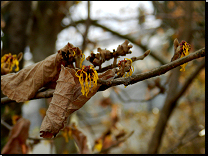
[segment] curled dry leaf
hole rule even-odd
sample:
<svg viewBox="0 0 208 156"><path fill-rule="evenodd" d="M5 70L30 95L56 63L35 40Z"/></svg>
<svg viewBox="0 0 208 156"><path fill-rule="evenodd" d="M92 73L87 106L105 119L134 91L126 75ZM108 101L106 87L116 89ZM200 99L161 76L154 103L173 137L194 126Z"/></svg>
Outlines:
<svg viewBox="0 0 208 156"><path fill-rule="evenodd" d="M17 73L10 73L6 75L1 76L1 89L3 93L4 94L9 98L16 101L17 102L23 102L28 100L34 97L37 91L42 87L46 85L50 82L54 82L57 80L60 69L61 61L61 57L62 56L57 53L52 55L51 55L44 60L42 61L27 67L21 70Z"/></svg>
<svg viewBox="0 0 208 156"><path fill-rule="evenodd" d="M87 137L79 130L77 128L73 122L71 130L72 132L71 131L72 136L74 139L79 149L79 154L87 154L91 153L87 144Z"/></svg>
<svg viewBox="0 0 208 156"><path fill-rule="evenodd" d="M96 88L91 92L91 89L87 97L81 93L81 86L79 80L79 78L75 75L76 71L74 69L62 66L61 67L61 71L57 83L53 97L42 123L40 129L41 137L47 138L51 138L52 136L56 136L57 133L65 126L67 117L75 111L81 108L97 91L101 85L102 84L98 84ZM115 75L115 71L113 70L109 70L104 73L98 76L100 80L106 80L111 78Z"/></svg>
<svg viewBox="0 0 208 156"><path fill-rule="evenodd" d="M30 121L26 119L22 118L21 117L13 127L10 132L8 141L4 147L3 148L1 152L3 154L26 154L26 140L28 137L29 133Z"/></svg>

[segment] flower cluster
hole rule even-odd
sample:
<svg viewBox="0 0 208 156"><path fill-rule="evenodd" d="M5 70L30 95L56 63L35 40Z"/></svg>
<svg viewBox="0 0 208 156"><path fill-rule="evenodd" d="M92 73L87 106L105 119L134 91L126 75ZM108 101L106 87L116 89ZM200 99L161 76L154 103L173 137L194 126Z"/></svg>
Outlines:
<svg viewBox="0 0 208 156"><path fill-rule="evenodd" d="M119 61L118 65L119 69L119 72L116 74L120 75L118 74L124 75L121 77L126 77L131 76L134 70L134 67L132 65L132 60L127 58L124 58L124 60ZM126 89L126 86L125 87Z"/></svg>
<svg viewBox="0 0 208 156"><path fill-rule="evenodd" d="M76 72L75 75L79 78L79 82L80 82L82 88L81 90L82 94L87 96L88 92L89 93L91 87L91 92L93 92L93 91L96 87L97 86L98 74L97 72L92 65L86 66L83 65L81 69ZM93 83L93 88L91 82L91 80Z"/></svg>
<svg viewBox="0 0 208 156"><path fill-rule="evenodd" d="M123 70L124 70L125 67L127 67L127 71L125 71L123 72L127 72L128 73L124 73L122 77L126 77L131 76L134 70L134 67L132 65L132 60L127 58L124 58L124 60L119 61L118 66L121 71L123 67ZM116 73L118 74L122 72L123 71L120 72Z"/></svg>
<svg viewBox="0 0 208 156"><path fill-rule="evenodd" d="M10 72L12 71L14 66L16 66L15 71L19 71L19 62L17 56L18 55L11 55L11 53L7 54L5 54L1 59L1 68L5 68L9 69L9 73Z"/></svg>
<svg viewBox="0 0 208 156"><path fill-rule="evenodd" d="M181 50L181 54L180 58L184 57L185 56L189 55L189 50L191 49L191 45L185 41L182 41L180 44ZM180 71L185 71L185 68L188 63L185 63L181 65L181 67Z"/></svg>

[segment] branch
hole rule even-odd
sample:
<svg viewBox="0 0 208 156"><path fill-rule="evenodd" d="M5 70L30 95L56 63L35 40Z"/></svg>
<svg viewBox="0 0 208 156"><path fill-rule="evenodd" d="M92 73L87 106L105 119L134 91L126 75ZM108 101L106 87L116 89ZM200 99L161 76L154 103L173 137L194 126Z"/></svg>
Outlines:
<svg viewBox="0 0 208 156"><path fill-rule="evenodd" d="M189 138L185 140L185 138L184 140L186 133L187 135L187 131L185 131L185 133L180 137L179 142L175 144L175 145L164 152L164 154L169 154L173 152L175 150L181 146L182 146L196 138L199 137L199 132L203 129L199 129L194 132L192 134Z"/></svg>
<svg viewBox="0 0 208 156"><path fill-rule="evenodd" d="M120 140L114 144L109 147L105 149L102 149L100 152L96 153L93 154L100 154L106 152L115 147L116 147L121 143L125 141L127 140L125 139L128 139L134 132L133 130L131 133L124 138Z"/></svg>
<svg viewBox="0 0 208 156"><path fill-rule="evenodd" d="M88 8L88 17L85 23L86 29L84 34L83 37L82 52L84 52L85 48L86 50L87 42L87 37L89 28L91 24L90 13L90 1L88 1L87 10Z"/></svg>
<svg viewBox="0 0 208 156"><path fill-rule="evenodd" d="M118 98L124 103L129 104L127 103L134 102L139 102L140 103L147 102L153 99L162 92L161 91L161 90L155 94L151 97L146 99L131 99L128 94L129 93L126 93L123 89L122 92L124 92L124 95L129 97L128 98L126 101L123 97L123 96L118 93L116 93Z"/></svg>
<svg viewBox="0 0 208 156"><path fill-rule="evenodd" d="M133 57L131 58L132 62L134 62L138 60L142 60L147 56L150 54L150 50L147 50L144 54L138 57ZM115 66L112 64L110 65L109 65L103 68L96 70L98 73L103 72L109 69L111 69L119 66L118 65L117 63Z"/></svg>
<svg viewBox="0 0 208 156"><path fill-rule="evenodd" d="M136 42L134 39L127 35L122 35L119 33L110 29L111 28L108 28L100 24L98 24L98 20L91 20L91 24L93 25L101 28L112 33L112 34L117 36L121 38L129 40L130 42L138 46L144 50L145 52L148 49L147 46L141 44ZM162 64L164 64L168 63L168 62L159 56L154 53L156 52L151 52L150 56L151 54L151 56ZM75 22L69 25L68 24L68 28L70 26L76 26L76 25L81 23L85 23L85 20L78 20L80 21L75 21Z"/></svg>
<svg viewBox="0 0 208 156"><path fill-rule="evenodd" d="M106 30L107 31L111 32L113 34L121 38L129 40L129 41L143 49L145 52L148 48L146 46L138 43L132 38L126 35L121 35L121 34L106 27L97 23L97 21L93 21L92 24L95 26L100 27ZM155 52L152 52L150 55L162 64L166 64L168 62L166 61L157 55L156 56Z"/></svg>
<svg viewBox="0 0 208 156"><path fill-rule="evenodd" d="M179 91L175 91L175 94L168 99L167 103L166 101L160 113L160 115L157 123L156 126L154 133L152 134L152 138L151 138L149 146L148 153L156 153L160 144L165 127L168 121L170 116L177 104L177 102L179 99L187 89L190 85L191 83L201 70L202 69L205 67L205 59L203 59L203 60L196 68L193 73L190 74L188 78L187 77L185 82Z"/></svg>
<svg viewBox="0 0 208 156"><path fill-rule="evenodd" d="M131 84L133 84L146 79L153 77L158 76L165 73L170 70L182 64L198 58L206 56L205 55L205 48L203 48L187 56L174 61L167 64L154 69L148 72L143 73L134 75L126 78L119 78L112 81L106 81L98 79L98 83L104 84L103 85L103 86L108 86L103 88L106 89L112 86L114 86L122 84L126 85ZM38 92L34 98L30 99L30 100L42 98L48 98L53 96L53 94L54 90L47 90L43 92ZM2 99L1 97L1 104L6 104L13 101L15 100L12 100L7 97L3 97ZM134 61L142 58L142 56L136 58Z"/></svg>
<svg viewBox="0 0 208 156"><path fill-rule="evenodd" d="M35 96L35 97L31 99L29 100L44 98L49 98L53 96L54 90L55 89L51 90L47 90L43 92L38 92ZM1 104L7 104L7 103L15 101L16 100L12 100L7 97L3 97L2 99L1 97Z"/></svg>
<svg viewBox="0 0 208 156"><path fill-rule="evenodd" d="M133 75L126 78L120 78L113 80L110 81L106 80L102 80L98 79L98 83L109 86L114 86L118 85L123 84L126 86L130 85L128 84L133 84L143 80L151 78L157 76L159 76L166 73L167 71L172 70L172 69L185 63L201 57L204 57L205 55L205 47L189 55L182 58L181 58L169 63L156 68L148 72Z"/></svg>

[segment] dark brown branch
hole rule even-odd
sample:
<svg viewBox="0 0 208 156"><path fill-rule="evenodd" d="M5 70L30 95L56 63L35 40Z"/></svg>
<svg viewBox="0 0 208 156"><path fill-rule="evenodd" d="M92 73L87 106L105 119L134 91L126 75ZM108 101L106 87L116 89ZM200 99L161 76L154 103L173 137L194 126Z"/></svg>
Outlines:
<svg viewBox="0 0 208 156"><path fill-rule="evenodd" d="M147 50L144 54L138 57L133 57L131 58L132 62L139 60L143 60L144 58L150 54L150 50ZM115 66L112 64L110 65L109 65L100 69L97 70L98 73L103 72L109 69L111 69L119 66L118 65L117 63Z"/></svg>
<svg viewBox="0 0 208 156"><path fill-rule="evenodd" d="M98 79L98 83L100 83L104 85L110 86L114 86L118 85L123 84L126 86L130 84L133 84L143 80L147 79L164 74L170 70L171 70L185 63L201 57L204 57L205 55L205 48L203 48L189 55L174 61L156 68L148 72L143 73L139 74L136 74L126 78L120 78L113 80L109 81L105 80L102 80Z"/></svg>
<svg viewBox="0 0 208 156"><path fill-rule="evenodd" d="M146 79L153 77L158 76L165 73L170 70L182 64L198 58L206 56L205 55L205 48L203 48L187 56L174 61L167 64L154 69L148 72L143 73L134 75L127 78L119 78L112 81L103 81L98 79L98 83L100 83L106 86L108 87L103 87L106 89L110 87L110 86L114 86L122 84L128 85L129 84L133 84ZM35 97L31 99L48 98L53 96L53 94L54 90L48 90L44 92L38 92ZM15 100L11 100L7 97L3 97L5 98L1 98L1 104L5 104L13 101Z"/></svg>
<svg viewBox="0 0 208 156"><path fill-rule="evenodd" d="M180 90L178 91L171 97L170 98L168 102L166 102L162 109L159 117L158 122L156 125L155 131L154 132L150 141L148 152L149 153L156 153L160 144L165 127L172 112L176 106L179 99L184 93L190 85L193 80L198 74L205 66L205 59L203 59L203 61L197 67L192 74L188 77Z"/></svg>
<svg viewBox="0 0 208 156"><path fill-rule="evenodd" d="M89 28L91 24L90 13L90 1L88 1L87 10L88 8L88 17L85 23L86 29L84 34L83 35L83 41L82 48L82 52L84 52L85 48L86 50L87 42L87 37Z"/></svg>
<svg viewBox="0 0 208 156"><path fill-rule="evenodd" d="M38 92L34 98L33 98L29 100L44 98L49 98L53 96L54 90L55 89L51 90L47 90L43 92ZM2 99L1 97L1 104L6 104L13 101L15 100L12 100L7 97L3 97Z"/></svg>
<svg viewBox="0 0 208 156"><path fill-rule="evenodd" d="M145 51L148 49L146 46L136 42L134 39L127 35L122 35L119 33L110 29L111 28L108 28L98 23L98 20L91 20L91 24L97 27L99 27L103 29L112 33L112 34L117 36L121 38L129 40L130 42L140 47L141 48ZM155 59L161 63L162 64L164 64L168 63L168 62L159 56L155 54L156 53L152 51L150 55ZM85 23L85 20L78 20L80 21L76 21L72 24L68 25L68 27L71 26L76 26L76 25L81 23Z"/></svg>
<svg viewBox="0 0 208 156"><path fill-rule="evenodd" d="M107 31L108 31L117 36L121 38L129 40L130 42L138 46L144 50L145 52L148 48L147 47L143 45L138 43L132 38L126 35L121 35L121 34L106 27L97 23L97 21L93 21L92 24L95 26L100 27L106 30ZM157 55L153 52L151 52L150 56L151 54L151 56L162 64L166 64L168 62L166 61Z"/></svg>

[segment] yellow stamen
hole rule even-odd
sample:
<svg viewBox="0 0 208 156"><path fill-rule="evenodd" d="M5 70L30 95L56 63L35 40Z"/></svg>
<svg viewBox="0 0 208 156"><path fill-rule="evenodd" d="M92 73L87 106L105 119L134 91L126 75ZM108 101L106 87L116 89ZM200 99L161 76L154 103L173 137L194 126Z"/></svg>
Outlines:
<svg viewBox="0 0 208 156"><path fill-rule="evenodd" d="M19 69L19 62L17 58L17 55L11 55L11 53L7 54L5 54L1 59L1 68L3 68L5 64L7 64L7 68L9 68L9 72L11 72L12 71L14 66L16 66L15 71L18 71Z"/></svg>
<svg viewBox="0 0 208 156"><path fill-rule="evenodd" d="M88 74L85 70L84 72L85 66L81 66L83 67L74 74L78 77L79 77L79 81L81 85L82 89L81 90L82 94L87 96L90 90L90 87L91 88L91 91L92 93L95 88L96 88L97 84L98 75L96 71L93 67L94 66L90 66L90 70L94 71L90 74L90 73ZM92 89L91 86L92 87L91 81L93 81L93 87ZM80 75L79 75L76 73L80 72ZM84 78L83 73L84 75L85 73L85 81Z"/></svg>
<svg viewBox="0 0 208 156"><path fill-rule="evenodd" d="M80 69L82 66L82 64L85 58L85 55L83 53L81 58L80 65Z"/></svg>
<svg viewBox="0 0 208 156"><path fill-rule="evenodd" d="M186 41L184 46L183 44L183 50L180 58L181 58L185 56L189 55L189 50L190 46L186 44L188 43ZM185 68L188 63L183 63L185 64L180 65L181 67L180 71L184 72L185 70Z"/></svg>

